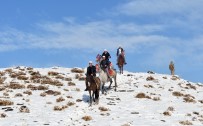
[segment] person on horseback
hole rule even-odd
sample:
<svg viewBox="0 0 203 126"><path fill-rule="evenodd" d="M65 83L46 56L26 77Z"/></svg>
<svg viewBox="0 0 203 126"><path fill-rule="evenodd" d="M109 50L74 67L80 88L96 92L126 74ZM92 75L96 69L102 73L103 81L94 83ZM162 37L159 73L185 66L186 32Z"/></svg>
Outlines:
<svg viewBox="0 0 203 126"><path fill-rule="evenodd" d="M105 71L107 73L108 77L109 78L110 78L109 71L108 72L109 66L109 62L104 55L103 57L102 55L102 60L100 64L101 69Z"/></svg>
<svg viewBox="0 0 203 126"><path fill-rule="evenodd" d="M124 50L121 46L120 44L119 47L117 50L117 66L118 64L118 59L120 55L122 55L124 59L124 64L127 64L125 58Z"/></svg>
<svg viewBox="0 0 203 126"><path fill-rule="evenodd" d="M89 61L89 66L87 67L87 71L86 76L89 77L89 76L93 76L94 79L96 76L96 67L94 66L92 61ZM86 87L85 91L89 90L87 89L88 85L88 83L86 83Z"/></svg>

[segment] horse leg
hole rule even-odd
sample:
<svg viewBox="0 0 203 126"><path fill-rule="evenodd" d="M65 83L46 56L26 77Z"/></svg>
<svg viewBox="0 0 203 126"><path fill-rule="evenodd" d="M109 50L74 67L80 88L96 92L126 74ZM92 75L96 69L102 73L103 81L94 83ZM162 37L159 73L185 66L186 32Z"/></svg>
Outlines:
<svg viewBox="0 0 203 126"><path fill-rule="evenodd" d="M123 73L123 65L122 67L122 75Z"/></svg>
<svg viewBox="0 0 203 126"><path fill-rule="evenodd" d="M102 94L104 94L104 82L102 85Z"/></svg>
<svg viewBox="0 0 203 126"><path fill-rule="evenodd" d="M99 89L96 89L95 94L95 98L96 100L95 101L97 105L99 102Z"/></svg>
<svg viewBox="0 0 203 126"><path fill-rule="evenodd" d="M115 91L117 91L117 86L116 75L114 78L115 86L114 92Z"/></svg>
<svg viewBox="0 0 203 126"><path fill-rule="evenodd" d="M111 78L109 87L107 88L110 89L111 89L111 85L113 81L112 82L112 78Z"/></svg>
<svg viewBox="0 0 203 126"><path fill-rule="evenodd" d="M92 106L92 97L91 90L89 90L90 100L90 106Z"/></svg>

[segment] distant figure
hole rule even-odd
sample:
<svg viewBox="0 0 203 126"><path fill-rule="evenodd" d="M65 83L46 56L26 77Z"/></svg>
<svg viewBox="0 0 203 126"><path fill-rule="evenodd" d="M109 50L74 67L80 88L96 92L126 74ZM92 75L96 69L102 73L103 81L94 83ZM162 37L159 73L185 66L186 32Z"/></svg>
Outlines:
<svg viewBox="0 0 203 126"><path fill-rule="evenodd" d="M118 59L120 55L123 56L124 60L124 64L127 64L125 58L124 50L121 46L120 44L119 47L117 50L117 66L118 64Z"/></svg>
<svg viewBox="0 0 203 126"><path fill-rule="evenodd" d="M171 72L171 75L174 75L175 71L175 67L173 61L171 61L169 65L169 68Z"/></svg>
<svg viewBox="0 0 203 126"><path fill-rule="evenodd" d="M96 67L94 66L92 61L89 61L89 66L87 67L87 71L86 75L87 77L92 76L94 77L92 78L96 77ZM89 90L88 89L88 83L86 83L86 87L85 91Z"/></svg>

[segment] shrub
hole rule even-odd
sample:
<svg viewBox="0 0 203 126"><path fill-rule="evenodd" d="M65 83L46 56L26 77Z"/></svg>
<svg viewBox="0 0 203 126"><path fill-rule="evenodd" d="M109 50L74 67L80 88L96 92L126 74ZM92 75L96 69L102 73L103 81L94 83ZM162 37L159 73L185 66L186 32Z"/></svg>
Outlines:
<svg viewBox="0 0 203 126"><path fill-rule="evenodd" d="M66 100L62 97L60 97L56 99L56 102L61 102Z"/></svg>
<svg viewBox="0 0 203 126"><path fill-rule="evenodd" d="M156 80L153 78L155 77L150 76L145 79L148 81Z"/></svg>
<svg viewBox="0 0 203 126"><path fill-rule="evenodd" d="M57 76L59 73L58 72L50 71L48 73L49 76Z"/></svg>
<svg viewBox="0 0 203 126"><path fill-rule="evenodd" d="M97 108L101 111L108 111L108 108L102 107Z"/></svg>
<svg viewBox="0 0 203 126"><path fill-rule="evenodd" d="M21 89L25 88L25 86L17 83L10 83L10 85L8 85L8 88L15 89Z"/></svg>
<svg viewBox="0 0 203 126"><path fill-rule="evenodd" d="M84 119L82 120L88 121L92 120L92 117L90 116L85 116L81 118Z"/></svg>
<svg viewBox="0 0 203 126"><path fill-rule="evenodd" d="M0 98L0 106L7 106L15 104L14 103L8 100L1 100Z"/></svg>
<svg viewBox="0 0 203 126"><path fill-rule="evenodd" d="M32 95L32 92L29 90L22 92L25 94Z"/></svg>
<svg viewBox="0 0 203 126"><path fill-rule="evenodd" d="M174 97L175 96L180 97L184 95L185 94L180 93L182 92L175 91L172 93Z"/></svg>
<svg viewBox="0 0 203 126"><path fill-rule="evenodd" d="M68 86L74 86L77 85L73 82L68 82Z"/></svg>
<svg viewBox="0 0 203 126"><path fill-rule="evenodd" d="M186 120L187 121L180 121L179 123L183 125L193 125L190 121Z"/></svg>
<svg viewBox="0 0 203 126"><path fill-rule="evenodd" d="M71 72L76 73L84 73L84 70L80 68L73 68L72 67Z"/></svg>
<svg viewBox="0 0 203 126"><path fill-rule="evenodd" d="M171 116L171 113L168 111L166 111L162 113L166 116Z"/></svg>

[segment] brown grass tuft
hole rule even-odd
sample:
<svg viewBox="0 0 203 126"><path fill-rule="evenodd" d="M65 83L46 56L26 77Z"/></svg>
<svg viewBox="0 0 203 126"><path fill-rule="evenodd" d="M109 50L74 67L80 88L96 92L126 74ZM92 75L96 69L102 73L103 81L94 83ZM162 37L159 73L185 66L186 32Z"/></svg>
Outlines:
<svg viewBox="0 0 203 126"><path fill-rule="evenodd" d="M45 97L47 94L44 92L40 94L40 96Z"/></svg>
<svg viewBox="0 0 203 126"><path fill-rule="evenodd" d="M58 72L50 71L48 73L49 76L56 76L60 74Z"/></svg>
<svg viewBox="0 0 203 126"><path fill-rule="evenodd" d="M85 116L81 118L84 119L82 120L88 121L92 120L92 117L90 116Z"/></svg>
<svg viewBox="0 0 203 126"><path fill-rule="evenodd" d="M184 102L189 103L196 103L196 102L193 98L189 97L185 97L183 98Z"/></svg>
<svg viewBox="0 0 203 126"><path fill-rule="evenodd" d="M71 71L73 73L84 73L84 70L80 68L72 68Z"/></svg>
<svg viewBox="0 0 203 126"><path fill-rule="evenodd" d="M0 118L4 118L8 116L4 113L0 113Z"/></svg>
<svg viewBox="0 0 203 126"><path fill-rule="evenodd" d="M29 111L28 107L24 106L21 106L19 109L20 112L25 113L30 113L30 109Z"/></svg>
<svg viewBox="0 0 203 126"><path fill-rule="evenodd" d="M170 107L168 107L167 111L174 111L174 109L171 105Z"/></svg>
<svg viewBox="0 0 203 126"><path fill-rule="evenodd" d="M1 100L0 98L0 106L7 106L15 104L14 103L8 100Z"/></svg>
<svg viewBox="0 0 203 126"><path fill-rule="evenodd" d="M164 113L163 111L164 116L171 116L171 113L169 111L165 111Z"/></svg>
<svg viewBox="0 0 203 126"><path fill-rule="evenodd" d="M71 77L67 77L66 79L65 77L65 81L72 81L72 78Z"/></svg>
<svg viewBox="0 0 203 126"><path fill-rule="evenodd" d="M23 92L23 93L28 95L32 95L32 91L28 90L26 91Z"/></svg>
<svg viewBox="0 0 203 126"><path fill-rule="evenodd" d="M17 79L22 80L28 80L28 77L24 76L25 75L21 75L17 77Z"/></svg>
<svg viewBox="0 0 203 126"><path fill-rule="evenodd" d="M146 93L139 93L134 97L139 98L146 98L151 99L151 97L146 95L144 94Z"/></svg>
<svg viewBox="0 0 203 126"><path fill-rule="evenodd" d="M43 79L41 82L41 84L49 84L55 86L63 86L63 85L60 81L56 80L53 80L49 78L50 79L45 78L47 79Z"/></svg>
<svg viewBox="0 0 203 126"><path fill-rule="evenodd" d="M101 111L108 111L108 108L102 107L97 108Z"/></svg>
<svg viewBox="0 0 203 126"><path fill-rule="evenodd" d="M148 81L156 80L153 78L155 77L150 76L145 79Z"/></svg>
<svg viewBox="0 0 203 126"><path fill-rule="evenodd" d="M68 82L68 86L74 86L77 85L73 82Z"/></svg>
<svg viewBox="0 0 203 126"><path fill-rule="evenodd" d="M57 111L61 111L69 107L67 105L63 105L61 106L54 106L54 110Z"/></svg>
<svg viewBox="0 0 203 126"><path fill-rule="evenodd" d="M160 97L154 97L153 100L156 101L160 101Z"/></svg>
<svg viewBox="0 0 203 126"><path fill-rule="evenodd" d="M186 120L187 121L180 121L179 123L183 125L193 125L190 121Z"/></svg>
<svg viewBox="0 0 203 126"><path fill-rule="evenodd" d="M0 77L0 84L3 84L6 79L6 77Z"/></svg>
<svg viewBox="0 0 203 126"><path fill-rule="evenodd" d="M18 93L14 95L16 96L14 97L20 97L24 96L20 93Z"/></svg>
<svg viewBox="0 0 203 126"><path fill-rule="evenodd" d="M65 77L61 75L58 75L54 78L64 80L65 78Z"/></svg>
<svg viewBox="0 0 203 126"><path fill-rule="evenodd" d="M191 84L185 84L191 89L192 89L196 90L196 86L195 86Z"/></svg>
<svg viewBox="0 0 203 126"><path fill-rule="evenodd" d="M56 96L61 94L61 92L57 91L49 90L44 92L48 95L52 95Z"/></svg>
<svg viewBox="0 0 203 126"><path fill-rule="evenodd" d="M144 85L144 87L149 88L155 88L153 86L149 84L150 85Z"/></svg>
<svg viewBox="0 0 203 126"><path fill-rule="evenodd" d="M7 86L8 88L15 89L21 89L25 88L25 86L17 83L9 83L11 84Z"/></svg>
<svg viewBox="0 0 203 126"><path fill-rule="evenodd" d="M176 91L175 91L172 93L173 95L174 96L180 97L184 95L183 93Z"/></svg>
<svg viewBox="0 0 203 126"><path fill-rule="evenodd" d="M74 102L70 102L70 100L67 104L68 106L72 106L76 104Z"/></svg>
<svg viewBox="0 0 203 126"><path fill-rule="evenodd" d="M62 97L60 97L56 99L56 102L61 102L66 100Z"/></svg>

